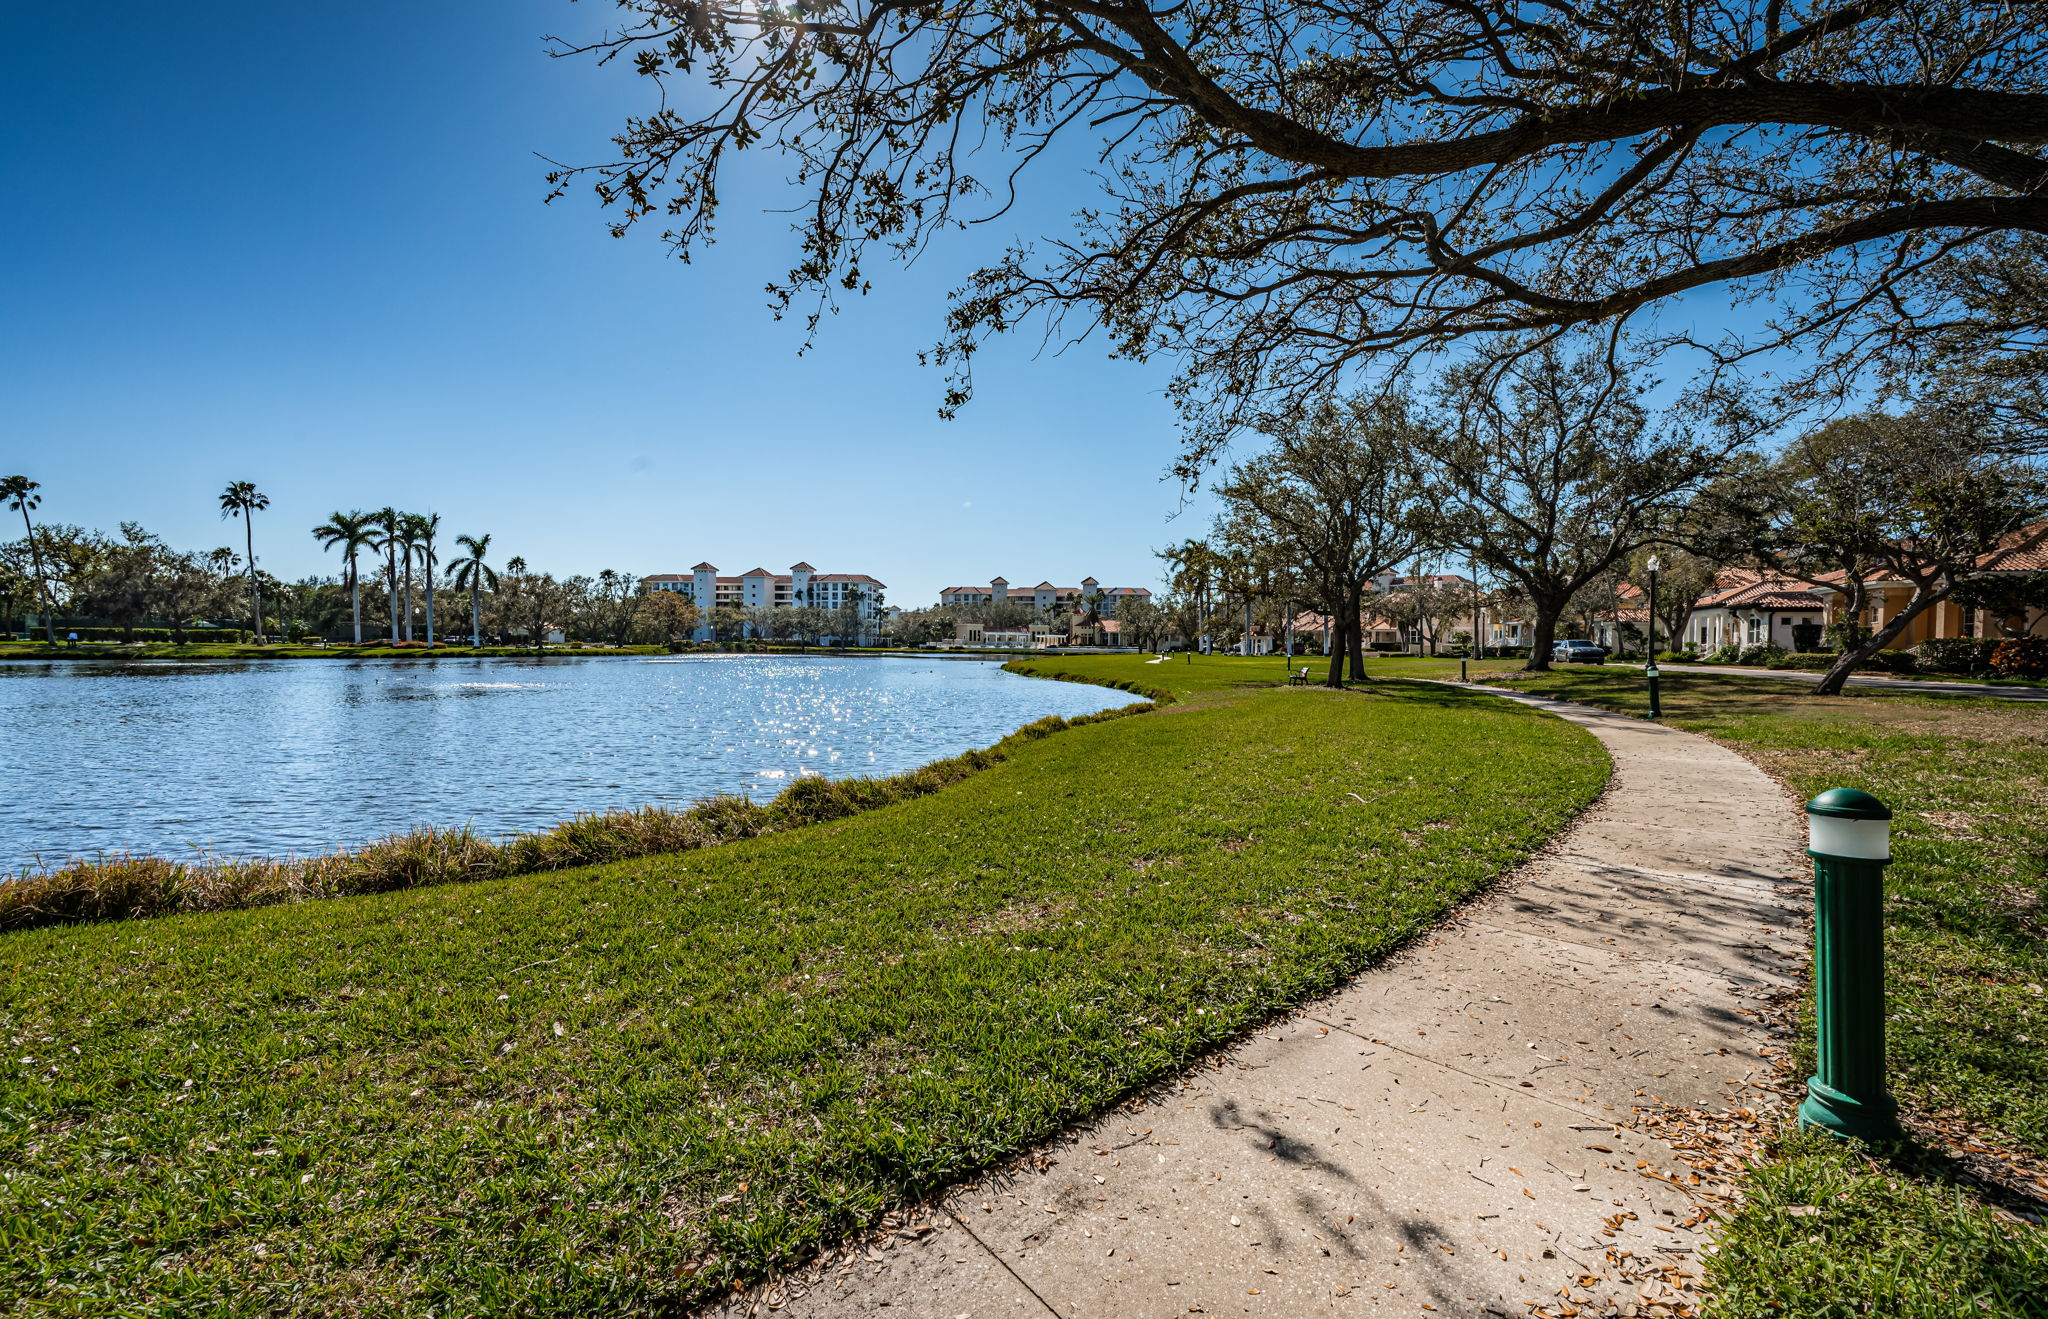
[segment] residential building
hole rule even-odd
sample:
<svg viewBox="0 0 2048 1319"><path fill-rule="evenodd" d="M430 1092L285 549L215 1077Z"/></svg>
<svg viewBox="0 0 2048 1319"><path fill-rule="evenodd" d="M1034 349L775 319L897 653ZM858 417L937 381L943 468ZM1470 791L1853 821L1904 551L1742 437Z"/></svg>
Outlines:
<svg viewBox="0 0 2048 1319"><path fill-rule="evenodd" d="M953 642L940 644L958 648L983 649L1049 649L1067 644L1070 635L1066 630L1049 625L1034 623L1021 628L1003 629L985 627L981 624L964 622L957 625Z"/></svg>
<svg viewBox="0 0 2048 1319"><path fill-rule="evenodd" d="M1726 569L1716 575L1716 589L1697 601L1684 627L1683 645L1703 655L1724 647L1774 644L1788 651L1819 649L1820 631L1826 621L1827 606L1821 594L1805 582L1748 569Z"/></svg>
<svg viewBox="0 0 2048 1319"><path fill-rule="evenodd" d="M1383 573L1371 581L1361 618L1362 646L1369 651L1421 654L1449 648L1453 635L1461 632L1470 638L1475 626L1469 595L1452 598L1464 601L1431 620L1427 629L1413 617L1403 620L1388 617L1388 602L1397 600L1401 593L1423 587L1471 589L1471 580L1459 574L1428 574L1406 575ZM1295 617L1295 632L1318 635L1322 648L1327 652L1334 632L1332 616L1306 612ZM1248 643L1241 635L1236 648L1242 653L1264 654L1279 649L1269 638L1252 638Z"/></svg>
<svg viewBox="0 0 2048 1319"><path fill-rule="evenodd" d="M1889 647L1902 650L1934 638L1973 637L1993 640L2010 635L2034 636L2048 635L2048 610L2029 608L2023 614L2001 618L1980 609L1969 609L1945 600L1919 615ZM2005 536L1997 549L1977 560L1976 571L1989 574L2003 573L2048 572L2048 519L2027 526ZM1861 621L1867 630L1880 629L1908 605L1914 589L1911 583L1875 574L1865 580L1866 611ZM1842 621L1846 597L1837 586L1824 584L1814 589L1826 604L1828 621Z"/></svg>
<svg viewBox="0 0 2048 1319"><path fill-rule="evenodd" d="M996 577L986 586L954 586L941 589L940 606L1014 603L1046 613L1057 611L1072 613L1086 611L1088 598L1100 597L1099 611L1104 618L1114 617L1118 602L1130 598L1151 599L1152 592L1143 587L1102 587L1094 577L1084 578L1079 586L1057 586L1046 580L1033 587L1012 587L1006 578Z"/></svg>
<svg viewBox="0 0 2048 1319"><path fill-rule="evenodd" d="M781 607L814 607L835 612L851 604L856 608L863 638L884 614L883 592L886 585L867 573L820 573L807 562L799 562L783 575L758 568L736 576L720 576L716 566L706 562L694 566L688 574L656 574L640 579L644 590L677 592L697 605L703 615L694 636L699 641L712 639L711 611L725 605L746 610Z"/></svg>

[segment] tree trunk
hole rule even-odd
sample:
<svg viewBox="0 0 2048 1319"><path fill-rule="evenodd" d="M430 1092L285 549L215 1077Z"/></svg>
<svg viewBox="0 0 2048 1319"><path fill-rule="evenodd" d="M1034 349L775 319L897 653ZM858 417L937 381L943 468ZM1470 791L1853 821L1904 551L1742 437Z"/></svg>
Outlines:
<svg viewBox="0 0 2048 1319"><path fill-rule="evenodd" d="M54 614L51 605L51 599L41 563L39 548L33 534L33 528L25 501L22 510L27 539L37 580L48 644L54 648L56 644L54 629Z"/></svg>
<svg viewBox="0 0 2048 1319"><path fill-rule="evenodd" d="M1340 689L1344 686L1343 669L1347 649L1344 628L1332 618L1327 620L1324 632L1325 648L1328 661L1326 683L1328 687Z"/></svg>
<svg viewBox="0 0 2048 1319"><path fill-rule="evenodd" d="M349 572L354 644L360 646L363 641L361 613L359 572L353 554L349 561Z"/></svg>
<svg viewBox="0 0 2048 1319"><path fill-rule="evenodd" d="M1906 631L1917 617L1946 597L1947 591L1932 591L1916 586L1913 597L1888 623L1858 645L1845 651L1814 688L1814 693L1820 695L1838 695L1856 667Z"/></svg>
<svg viewBox="0 0 2048 1319"><path fill-rule="evenodd" d="M395 645L400 639L400 625L398 579L395 548L387 549L387 563L386 567L390 641Z"/></svg>
<svg viewBox="0 0 2048 1319"><path fill-rule="evenodd" d="M424 590L426 642L429 650L433 649L435 645L433 567L432 560L430 556L424 563Z"/></svg>
<svg viewBox="0 0 2048 1319"><path fill-rule="evenodd" d="M472 616L471 647L474 651L482 646L480 631L480 594L478 582L473 578L471 589Z"/></svg>
<svg viewBox="0 0 2048 1319"><path fill-rule="evenodd" d="M246 505L244 509L248 572L254 617L254 637L257 644L264 643L264 623L260 599L260 593L253 550L253 513Z"/></svg>
<svg viewBox="0 0 2048 1319"><path fill-rule="evenodd" d="M412 589L413 581L413 564L411 551L408 547L405 558L403 593L404 616L403 631L403 639L408 642L414 639L414 614Z"/></svg>
<svg viewBox="0 0 2048 1319"><path fill-rule="evenodd" d="M1348 661L1350 682L1366 682L1370 680L1365 670L1362 614L1364 589L1362 583L1353 583L1346 586L1344 613L1340 626L1340 643Z"/></svg>
<svg viewBox="0 0 2048 1319"><path fill-rule="evenodd" d="M1555 641L1556 625L1563 611L1564 602L1545 602L1535 600L1536 610L1530 653L1522 672L1548 672L1551 667L1551 652Z"/></svg>

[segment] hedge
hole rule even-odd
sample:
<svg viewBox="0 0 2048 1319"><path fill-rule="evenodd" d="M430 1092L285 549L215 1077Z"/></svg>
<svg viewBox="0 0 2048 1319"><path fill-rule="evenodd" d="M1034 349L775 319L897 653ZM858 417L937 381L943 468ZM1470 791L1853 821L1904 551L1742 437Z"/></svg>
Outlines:
<svg viewBox="0 0 2048 1319"><path fill-rule="evenodd" d="M68 636L75 635L82 642L117 642L158 643L183 642L240 643L247 637L244 631L236 629L194 627L183 629L181 637L175 636L171 629L159 627L136 627L132 629L100 626L69 626L59 623L56 630L60 645ZM32 640L41 639L46 635L40 625L29 633Z"/></svg>

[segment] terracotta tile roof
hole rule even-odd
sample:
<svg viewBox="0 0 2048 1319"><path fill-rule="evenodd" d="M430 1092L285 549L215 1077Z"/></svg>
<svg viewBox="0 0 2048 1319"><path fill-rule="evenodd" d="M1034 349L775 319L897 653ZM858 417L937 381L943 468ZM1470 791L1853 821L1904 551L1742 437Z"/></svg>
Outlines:
<svg viewBox="0 0 2048 1319"><path fill-rule="evenodd" d="M687 574L654 574L642 577L640 581L644 583L653 582L687 581L691 579Z"/></svg>
<svg viewBox="0 0 2048 1319"><path fill-rule="evenodd" d="M886 586L871 576L864 574L826 574L814 577L813 580L819 582L838 582L871 584L879 588Z"/></svg>
<svg viewBox="0 0 2048 1319"><path fill-rule="evenodd" d="M1979 569L1987 571L2048 571L2048 520L2021 529L2005 537L2000 547L1979 561Z"/></svg>
<svg viewBox="0 0 2048 1319"><path fill-rule="evenodd" d="M2048 519L2020 528L2003 536L1998 547L1977 560L1976 566L1979 571L1998 572L2048 571ZM1893 583L1899 580L1880 570L1871 572L1864 579L1867 584ZM1847 574L1837 571L1822 575L1818 580L1828 583L1843 581Z"/></svg>
<svg viewBox="0 0 2048 1319"><path fill-rule="evenodd" d="M791 573L800 571L807 572L815 572L814 567L806 562L799 562L791 567Z"/></svg>
<svg viewBox="0 0 2048 1319"><path fill-rule="evenodd" d="M716 567L708 562L702 562L692 568L691 572L705 572L703 571L717 572Z"/></svg>
<svg viewBox="0 0 2048 1319"><path fill-rule="evenodd" d="M1751 580L1721 589L1702 598L1694 604L1696 609L1726 608L1751 608L1818 611L1826 607L1823 599L1804 583L1780 577L1767 577L1751 573Z"/></svg>

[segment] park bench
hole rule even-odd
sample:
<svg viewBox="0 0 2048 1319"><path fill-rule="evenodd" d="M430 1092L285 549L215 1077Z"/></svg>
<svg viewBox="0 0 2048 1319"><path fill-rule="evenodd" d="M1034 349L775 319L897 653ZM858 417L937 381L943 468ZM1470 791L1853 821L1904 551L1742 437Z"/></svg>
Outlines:
<svg viewBox="0 0 2048 1319"><path fill-rule="evenodd" d="M1289 685L1307 685L1309 672L1309 666L1305 665L1299 669L1290 673L1288 679Z"/></svg>

